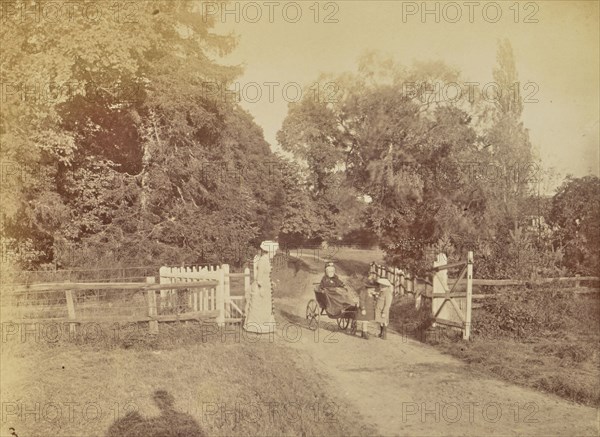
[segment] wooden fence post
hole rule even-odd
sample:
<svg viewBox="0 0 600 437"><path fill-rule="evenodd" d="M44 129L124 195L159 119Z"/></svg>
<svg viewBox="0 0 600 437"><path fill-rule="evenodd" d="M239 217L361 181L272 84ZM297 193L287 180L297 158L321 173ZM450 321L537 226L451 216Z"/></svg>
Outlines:
<svg viewBox="0 0 600 437"><path fill-rule="evenodd" d="M424 292L422 291L420 292L416 289L413 290L413 295L415 299L415 307L418 311L421 307L422 301L422 294L424 294Z"/></svg>
<svg viewBox="0 0 600 437"><path fill-rule="evenodd" d="M473 252L469 250L467 257L467 276L466 299L465 328L463 332L463 339L468 340L470 339L471 328L472 312L472 300L473 266Z"/></svg>
<svg viewBox="0 0 600 437"><path fill-rule="evenodd" d="M68 289L65 292L68 316L69 320L74 320L76 316L75 313L75 309L73 297L72 290ZM70 322L69 325L69 331L71 335L75 333L76 332L76 328L74 322Z"/></svg>
<svg viewBox="0 0 600 437"><path fill-rule="evenodd" d="M157 316L157 308L156 295L155 290L147 289L148 313L148 317L155 319L149 321L149 334L158 334L159 330ZM146 277L146 283L151 284L155 283L155 277Z"/></svg>
<svg viewBox="0 0 600 437"><path fill-rule="evenodd" d="M578 274L576 274L575 277L576 277L575 284L575 288L579 288L580 286L580 282L578 278L581 276Z"/></svg>
<svg viewBox="0 0 600 437"><path fill-rule="evenodd" d="M218 315L216 319L217 325L222 327L225 323L225 278L224 269L220 268L218 271L219 275L218 281L220 281L216 287L216 310L218 311Z"/></svg>
<svg viewBox="0 0 600 437"><path fill-rule="evenodd" d="M173 269L170 267L162 266L159 270L159 284L169 283L174 282L170 276ZM170 298L171 290L160 290L160 302L159 300L160 305L161 313L167 308L169 307L170 303Z"/></svg>
<svg viewBox="0 0 600 437"><path fill-rule="evenodd" d="M402 286L403 272L400 268L395 268L396 280L396 285L398 288L399 295L402 296L405 294L405 290Z"/></svg>
<svg viewBox="0 0 600 437"><path fill-rule="evenodd" d="M224 317L228 318L232 317L231 313L230 296L230 266L227 264L222 264L221 269L223 270L224 290L224 299L225 315Z"/></svg>
<svg viewBox="0 0 600 437"><path fill-rule="evenodd" d="M432 295L431 302L432 312L432 316L435 316L438 312L439 308L444 304L445 298L436 298L435 295L445 293L448 287L447 282L447 270L444 270L439 271L435 271L432 278ZM440 266L447 265L447 258L445 254L439 253L436 258L433 264L433 268ZM435 327L437 323L433 322L432 326Z"/></svg>
<svg viewBox="0 0 600 437"><path fill-rule="evenodd" d="M190 292L192 296L192 311L197 312L195 311L199 311L200 303L199 305L200 295L200 290L199 288L195 288L190 290ZM199 267L195 265L192 269L193 273L198 273L199 271ZM198 280L193 281L198 283Z"/></svg>
<svg viewBox="0 0 600 437"><path fill-rule="evenodd" d="M246 316L246 308L248 301L249 303L249 298L251 291L251 281L250 270L247 266L244 270L244 295L245 299L244 304L244 316Z"/></svg>

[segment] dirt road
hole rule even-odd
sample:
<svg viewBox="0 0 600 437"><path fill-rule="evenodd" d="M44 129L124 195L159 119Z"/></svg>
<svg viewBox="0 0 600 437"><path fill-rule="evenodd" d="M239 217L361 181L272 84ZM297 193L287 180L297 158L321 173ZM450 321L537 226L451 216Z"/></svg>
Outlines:
<svg viewBox="0 0 600 437"><path fill-rule="evenodd" d="M382 436L481 436L485 435L572 436L600 436L598 410L568 402L560 398L473 373L463 362L441 353L431 347L391 332L385 341L375 337L365 340L336 329L335 320L321 318L321 328L314 332L304 329L298 341L285 341L289 346L307 352L316 370L326 375L331 382L329 389L338 391L359 409L367 422L373 424ZM320 280L323 263L308 257L303 260L314 269L305 282L304 290L298 290L297 296L277 300L279 322L294 322L306 327L304 317L306 304L313 295L312 283ZM373 323L372 332L377 329Z"/></svg>

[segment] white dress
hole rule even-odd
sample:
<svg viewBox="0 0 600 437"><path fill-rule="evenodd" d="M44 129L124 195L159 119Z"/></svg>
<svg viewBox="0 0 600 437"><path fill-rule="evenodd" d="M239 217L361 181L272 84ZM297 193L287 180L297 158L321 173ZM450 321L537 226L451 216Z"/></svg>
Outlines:
<svg viewBox="0 0 600 437"><path fill-rule="evenodd" d="M272 333L275 329L275 321L273 312L272 297L271 270L271 264L268 254L262 254L255 262L255 275L254 280L251 286L251 291L246 306L246 315L243 327L244 330L255 333Z"/></svg>

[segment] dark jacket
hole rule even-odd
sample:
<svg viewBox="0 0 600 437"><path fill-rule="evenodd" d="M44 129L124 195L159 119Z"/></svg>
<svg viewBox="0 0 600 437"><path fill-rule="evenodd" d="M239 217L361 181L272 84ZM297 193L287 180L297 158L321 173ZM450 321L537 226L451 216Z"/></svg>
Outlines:
<svg viewBox="0 0 600 437"><path fill-rule="evenodd" d="M326 275L325 274L320 283L320 287L323 288L327 288L344 287L344 283L341 281L337 275L335 275L331 278Z"/></svg>
<svg viewBox="0 0 600 437"><path fill-rule="evenodd" d="M375 299L373 293L376 289L371 286L366 286L361 289L359 296L360 300L360 307L357 313L356 318L357 321L371 321L375 319ZM365 310L365 315L362 314L362 310Z"/></svg>

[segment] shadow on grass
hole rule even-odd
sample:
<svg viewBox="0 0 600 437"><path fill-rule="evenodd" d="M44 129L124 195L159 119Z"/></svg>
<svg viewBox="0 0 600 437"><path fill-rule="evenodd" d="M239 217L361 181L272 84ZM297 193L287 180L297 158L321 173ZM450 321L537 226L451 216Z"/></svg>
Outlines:
<svg viewBox="0 0 600 437"><path fill-rule="evenodd" d="M158 417L145 418L137 412L130 412L124 417L115 421L109 428L106 435L108 437L184 437L207 437L208 435L200 426L191 415L185 413L177 412L174 408L174 399L172 395L166 391L162 390L156 390L153 396L155 402L161 413Z"/></svg>

